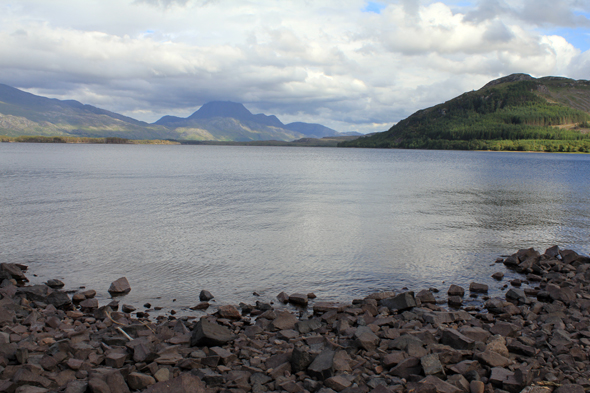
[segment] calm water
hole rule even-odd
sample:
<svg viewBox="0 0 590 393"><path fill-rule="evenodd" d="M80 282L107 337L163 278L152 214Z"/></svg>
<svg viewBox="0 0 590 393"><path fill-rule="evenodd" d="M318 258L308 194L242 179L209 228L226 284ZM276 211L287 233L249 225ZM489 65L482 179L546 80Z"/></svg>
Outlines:
<svg viewBox="0 0 590 393"><path fill-rule="evenodd" d="M26 262L38 283L50 278L62 279L69 290L81 285L98 290L100 300L106 300L109 283L122 276L128 277L133 289L123 302L139 305L148 300L154 304L178 310L197 304L200 289L209 289L221 304L273 299L279 292L315 292L321 300L350 300L377 290L438 288L445 291L450 283L465 285L474 280L488 283L496 293L500 285L488 277L504 267L492 263L498 256L531 246L542 250L556 243L586 254L590 251L590 155L260 147L21 144L0 144L0 262Z"/></svg>

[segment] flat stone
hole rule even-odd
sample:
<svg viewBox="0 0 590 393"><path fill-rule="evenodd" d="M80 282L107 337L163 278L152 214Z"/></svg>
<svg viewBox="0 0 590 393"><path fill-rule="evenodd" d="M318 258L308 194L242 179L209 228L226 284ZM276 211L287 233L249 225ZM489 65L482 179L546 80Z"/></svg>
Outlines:
<svg viewBox="0 0 590 393"><path fill-rule="evenodd" d="M111 283L108 292L115 295L128 294L131 290L131 288L129 283L126 277L122 277Z"/></svg>
<svg viewBox="0 0 590 393"><path fill-rule="evenodd" d="M289 312L285 311L278 314L276 318L271 322L270 326L272 330L290 330L294 329L299 320L298 320L296 316Z"/></svg>
<svg viewBox="0 0 590 393"><path fill-rule="evenodd" d="M491 275L493 276L490 277L494 278L494 279L499 281L503 279L504 275L505 274L501 272L497 272Z"/></svg>
<svg viewBox="0 0 590 393"><path fill-rule="evenodd" d="M470 284L469 291L475 293L488 293L488 285L480 283L473 282L471 283Z"/></svg>
<svg viewBox="0 0 590 393"><path fill-rule="evenodd" d="M500 367L502 368L511 365L513 361L495 352L488 350L474 354L474 359L490 367Z"/></svg>
<svg viewBox="0 0 590 393"><path fill-rule="evenodd" d="M51 279L46 282L46 285L50 287L50 288L57 289L63 288L65 284L61 281L57 279Z"/></svg>

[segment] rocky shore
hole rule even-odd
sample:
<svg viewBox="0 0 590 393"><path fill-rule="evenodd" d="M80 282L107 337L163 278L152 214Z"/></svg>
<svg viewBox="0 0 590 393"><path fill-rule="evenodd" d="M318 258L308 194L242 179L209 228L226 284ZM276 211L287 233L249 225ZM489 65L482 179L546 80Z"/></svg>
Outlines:
<svg viewBox="0 0 590 393"><path fill-rule="evenodd" d="M473 282L468 289L453 285L446 289L445 305L436 299L434 289L400 293L386 292L375 293L347 304L324 302L310 294L278 294L277 302L292 303L300 308L295 312L264 303L220 306L203 317L161 317L151 322L146 314L114 300L108 305L100 305L92 289L69 294L61 290L63 283L52 279L44 285L27 285L26 266L8 263L0 264L0 392L23 393L64 392L68 393L179 392L236 393L255 392L321 393L472 392L579 393L590 389L590 371L587 366L590 346L590 258L555 246L541 253L532 249L523 249L508 257L498 259L498 272L492 276L502 282L504 268L516 270L523 278L506 283L504 298L487 298L487 285ZM121 277L108 290L115 296L132 290L126 279ZM203 290L195 309L207 309L212 295ZM480 306L462 306L466 295L480 300Z"/></svg>

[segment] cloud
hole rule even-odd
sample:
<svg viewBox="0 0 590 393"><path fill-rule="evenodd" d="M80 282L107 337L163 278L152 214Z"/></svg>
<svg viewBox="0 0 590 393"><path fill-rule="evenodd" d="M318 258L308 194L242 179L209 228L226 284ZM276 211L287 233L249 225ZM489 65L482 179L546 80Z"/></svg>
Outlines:
<svg viewBox="0 0 590 393"><path fill-rule="evenodd" d="M131 1L103 0L81 8L76 1L62 0L49 6L44 0L23 0L15 6L0 5L0 82L52 97L74 99L152 122L167 114L186 116L210 100L228 100L243 102L251 110L277 115L281 120L318 122L342 131L375 131L400 120L417 110L452 98L467 90L479 88L491 79L514 72L524 72L536 75L582 75L589 59L558 34L544 35L524 15L528 1L509 7L502 1L483 1L469 8L414 0L381 3L380 13L363 11L369 3L363 0L309 2L262 0L255 2L246 1L144 0ZM566 11L552 18L554 24L584 9L584 3L560 1L557 5Z"/></svg>

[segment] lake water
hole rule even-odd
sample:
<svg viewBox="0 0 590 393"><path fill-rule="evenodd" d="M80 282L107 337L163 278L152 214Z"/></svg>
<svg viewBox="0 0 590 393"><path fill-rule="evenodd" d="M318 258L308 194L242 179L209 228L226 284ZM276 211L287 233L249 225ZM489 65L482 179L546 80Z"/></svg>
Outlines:
<svg viewBox="0 0 590 393"><path fill-rule="evenodd" d="M493 263L497 257L527 247L543 249L555 244L586 254L590 251L590 155L310 148L215 146L12 144L0 144L0 262L28 263L33 283L59 277L69 290L82 286L98 290L98 298L106 302L110 282L124 275L129 279L133 290L122 302L141 306L144 301L179 311L196 304L201 289L211 290L219 304L273 300L279 292L314 292L320 300L351 300L379 290L438 288L445 292L450 283L468 286L471 281L488 283L494 296L502 285L489 277L505 267Z"/></svg>

